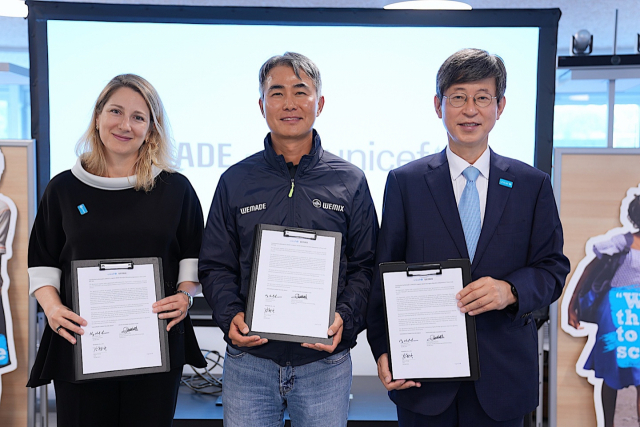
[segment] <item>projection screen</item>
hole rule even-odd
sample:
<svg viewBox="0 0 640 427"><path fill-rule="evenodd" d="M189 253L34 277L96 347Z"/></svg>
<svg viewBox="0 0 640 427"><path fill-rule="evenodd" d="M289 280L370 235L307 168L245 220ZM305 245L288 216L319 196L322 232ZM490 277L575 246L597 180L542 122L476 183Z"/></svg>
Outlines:
<svg viewBox="0 0 640 427"><path fill-rule="evenodd" d="M268 57L288 51L304 53L321 69L325 107L315 124L325 148L365 170L379 215L387 172L414 159L442 150L447 145L446 133L434 110L435 78L439 65L456 50L467 47L483 48L504 58L508 72L506 109L490 136L489 145L500 154L513 157L549 172L551 163L554 79L558 10L401 11L362 9L300 9L108 5L41 2L29 2L33 135L37 141L39 194L52 176L73 166L76 160L74 146L89 124L94 101L105 84L118 73L136 73L148 79L160 93L172 125L178 169L190 179L202 201L205 217L219 176L231 165L262 149L267 127L258 107L258 69Z"/></svg>

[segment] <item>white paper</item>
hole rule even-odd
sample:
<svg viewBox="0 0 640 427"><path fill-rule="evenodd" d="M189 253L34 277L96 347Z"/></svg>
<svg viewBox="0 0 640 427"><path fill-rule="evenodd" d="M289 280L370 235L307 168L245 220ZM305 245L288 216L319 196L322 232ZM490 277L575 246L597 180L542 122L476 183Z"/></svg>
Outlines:
<svg viewBox="0 0 640 427"><path fill-rule="evenodd" d="M79 314L88 322L81 340L82 348L82 374L162 366L159 328L157 314L152 312L152 305L156 300L154 272L152 264L136 265L133 269L107 270L100 271L98 267L77 268L78 278Z"/></svg>
<svg viewBox="0 0 640 427"><path fill-rule="evenodd" d="M435 274L407 276L406 271L384 273L384 285L389 333L393 379L430 378L446 378L467 377L471 375L470 370L466 324L464 314L460 312L455 296L463 287L462 270L458 268L442 269L442 274Z"/></svg>
<svg viewBox="0 0 640 427"><path fill-rule="evenodd" d="M323 338L327 337L332 281L335 238L326 236L317 236L315 240L304 238L284 236L282 231L263 230L261 243L252 322L252 330L262 332Z"/></svg>

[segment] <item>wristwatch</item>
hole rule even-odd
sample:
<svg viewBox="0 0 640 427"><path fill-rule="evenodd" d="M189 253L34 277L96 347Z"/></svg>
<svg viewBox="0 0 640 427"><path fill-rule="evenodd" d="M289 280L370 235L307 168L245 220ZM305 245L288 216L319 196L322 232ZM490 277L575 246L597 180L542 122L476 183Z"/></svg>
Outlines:
<svg viewBox="0 0 640 427"><path fill-rule="evenodd" d="M516 300L512 305L507 306L507 310L513 313L517 313L519 308L519 299L517 289L512 283L506 282L509 283L511 287L511 291L514 296Z"/></svg>
<svg viewBox="0 0 640 427"><path fill-rule="evenodd" d="M193 303L193 298L187 291L181 290L177 290L176 294L177 293L181 293L185 294L188 298L188 309L190 309L192 307Z"/></svg>
<svg viewBox="0 0 640 427"><path fill-rule="evenodd" d="M511 287L511 291L514 296L516 300L516 304L518 301L518 294L517 290L514 285L510 283Z"/></svg>

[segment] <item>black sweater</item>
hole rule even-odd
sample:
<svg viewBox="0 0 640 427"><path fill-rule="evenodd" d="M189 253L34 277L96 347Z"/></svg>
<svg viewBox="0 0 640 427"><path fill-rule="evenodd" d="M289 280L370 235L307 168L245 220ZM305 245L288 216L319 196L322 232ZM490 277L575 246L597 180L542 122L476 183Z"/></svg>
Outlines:
<svg viewBox="0 0 640 427"><path fill-rule="evenodd" d="M61 271L60 296L63 304L71 308L70 265L73 260L145 257L161 257L166 295L176 294L180 260L197 259L201 243L203 220L200 203L188 179L179 173L160 172L157 176L155 186L151 192L137 191L129 185L121 185L126 178L113 179L96 177L85 172L78 163L72 171L63 172L52 179L46 189L40 204L30 238L28 261L32 289L40 274L46 276L52 271ZM48 383L52 379L73 381L73 345L52 331L47 323L28 385L33 387ZM186 363L201 367L206 365L197 343L189 316L168 332L171 368L179 367ZM80 205L84 205L87 213L81 214ZM111 185L109 181L119 181L120 185Z"/></svg>

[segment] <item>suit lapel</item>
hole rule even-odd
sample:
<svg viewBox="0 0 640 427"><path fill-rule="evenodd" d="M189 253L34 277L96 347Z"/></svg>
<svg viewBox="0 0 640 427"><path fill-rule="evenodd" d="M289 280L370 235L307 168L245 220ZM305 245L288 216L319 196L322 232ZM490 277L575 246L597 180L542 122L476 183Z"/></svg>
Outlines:
<svg viewBox="0 0 640 427"><path fill-rule="evenodd" d="M505 185L500 184L502 179L515 185L515 176L507 171L509 166L507 162L500 156L490 150L490 168L487 198L484 217L483 224L472 266L472 272L474 271L481 259L492 237L496 231L498 225L512 189Z"/></svg>
<svg viewBox="0 0 640 427"><path fill-rule="evenodd" d="M446 156L446 149L436 156L428 163L429 169L424 176L436 206L443 221L451 237L460 253L460 257L468 257L466 243L453 190L450 173Z"/></svg>

